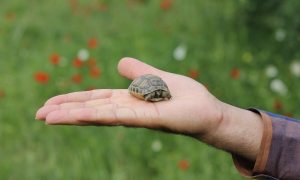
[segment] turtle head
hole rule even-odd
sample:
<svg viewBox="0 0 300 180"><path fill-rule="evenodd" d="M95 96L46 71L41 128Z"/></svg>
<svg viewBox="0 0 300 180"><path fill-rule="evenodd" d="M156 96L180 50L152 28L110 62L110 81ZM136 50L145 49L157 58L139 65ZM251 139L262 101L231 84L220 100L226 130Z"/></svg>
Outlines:
<svg viewBox="0 0 300 180"><path fill-rule="evenodd" d="M166 100L170 100L172 98L171 94L167 91L162 91L162 97Z"/></svg>

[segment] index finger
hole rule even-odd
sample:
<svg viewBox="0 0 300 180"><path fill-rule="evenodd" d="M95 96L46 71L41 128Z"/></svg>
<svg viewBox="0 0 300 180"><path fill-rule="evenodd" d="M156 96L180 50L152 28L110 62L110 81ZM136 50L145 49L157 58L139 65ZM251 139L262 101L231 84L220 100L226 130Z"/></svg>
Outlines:
<svg viewBox="0 0 300 180"><path fill-rule="evenodd" d="M142 75L147 74L153 74L158 76L162 76L164 73L164 72L160 70L145 63L133 58L128 58L128 57L120 60L118 66L118 70L121 75L127 78L132 80Z"/></svg>

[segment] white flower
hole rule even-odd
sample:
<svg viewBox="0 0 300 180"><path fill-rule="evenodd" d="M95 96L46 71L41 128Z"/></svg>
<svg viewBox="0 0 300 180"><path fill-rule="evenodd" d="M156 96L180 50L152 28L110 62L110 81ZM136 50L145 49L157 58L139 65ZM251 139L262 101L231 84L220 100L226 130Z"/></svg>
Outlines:
<svg viewBox="0 0 300 180"><path fill-rule="evenodd" d="M275 33L275 39L280 42L284 40L286 36L286 33L284 29L277 29Z"/></svg>
<svg viewBox="0 0 300 180"><path fill-rule="evenodd" d="M162 148L162 144L160 140L154 140L151 145L151 149L155 152L159 152Z"/></svg>
<svg viewBox="0 0 300 180"><path fill-rule="evenodd" d="M286 95L288 91L287 87L286 86L283 82L283 81L279 79L275 79L271 81L270 86L270 87L272 91L282 95Z"/></svg>
<svg viewBox="0 0 300 180"><path fill-rule="evenodd" d="M77 57L82 61L87 61L89 58L89 51L86 49L80 49L78 52Z"/></svg>
<svg viewBox="0 0 300 180"><path fill-rule="evenodd" d="M276 67L273 65L269 65L265 70L266 76L270 78L273 78L277 76L278 75L278 71Z"/></svg>
<svg viewBox="0 0 300 180"><path fill-rule="evenodd" d="M173 56L175 60L180 61L184 60L186 56L187 50L187 46L183 44L181 44L175 48L173 52Z"/></svg>
<svg viewBox="0 0 300 180"><path fill-rule="evenodd" d="M291 73L297 77L300 77L300 61L295 61L290 64L290 69Z"/></svg>

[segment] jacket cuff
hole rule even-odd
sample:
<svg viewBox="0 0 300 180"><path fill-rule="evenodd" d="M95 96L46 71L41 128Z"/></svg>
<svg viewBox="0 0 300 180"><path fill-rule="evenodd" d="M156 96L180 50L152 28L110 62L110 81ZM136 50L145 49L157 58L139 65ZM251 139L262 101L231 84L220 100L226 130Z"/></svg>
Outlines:
<svg viewBox="0 0 300 180"><path fill-rule="evenodd" d="M240 173L242 175L246 177L253 178L258 178L263 177L261 178L265 178L268 176L261 175L265 170L268 159L269 154L272 140L272 123L271 119L267 114L263 112L253 108L252 108L247 109L259 115L260 115L261 119L263 123L263 135L260 147L255 163L252 162L242 157L235 154L232 154L233 161L235 166Z"/></svg>

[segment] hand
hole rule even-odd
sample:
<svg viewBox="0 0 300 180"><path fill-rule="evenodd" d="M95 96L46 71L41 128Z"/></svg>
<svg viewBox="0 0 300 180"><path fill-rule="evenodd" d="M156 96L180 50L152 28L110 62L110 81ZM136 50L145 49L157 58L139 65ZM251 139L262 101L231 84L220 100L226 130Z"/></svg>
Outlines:
<svg viewBox="0 0 300 180"><path fill-rule="evenodd" d="M167 84L170 90L172 96L172 100L157 102L146 102L130 95L127 89L103 89L81 92L76 92L57 96L49 99L36 113L36 119L45 120L47 124L56 125L56 124L73 125L93 125L114 126L119 125L131 127L142 127L166 131L188 135L218 148L226 150L240 155L252 161L256 159L259 149L263 131L263 127L262 122L259 116L252 112L229 105L220 101L207 91L204 86L190 78L184 76L162 71L132 58L124 58L119 62L118 69L120 74L132 80L144 74L153 74L162 78Z"/></svg>
<svg viewBox="0 0 300 180"><path fill-rule="evenodd" d="M157 69L139 61L131 58L124 58L119 62L118 69L120 74L132 80L144 74L153 74L162 78L167 84L170 90L172 96L172 100L152 103L138 99L129 94L127 89L103 89L88 91L71 93L50 98L43 107L37 111L36 118L40 120L45 120L47 124L55 125L56 124L81 125L106 125L110 126L119 125L134 127L142 127L162 130L189 135L198 138L202 138L208 136L216 130L223 120L222 103L207 91L205 87L193 79L180 75L170 73Z"/></svg>

